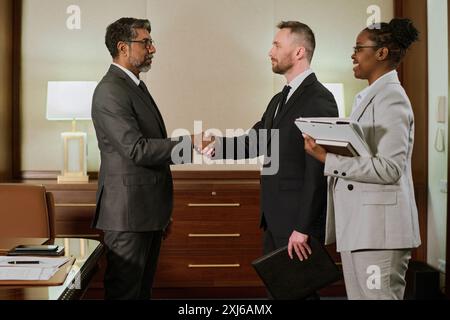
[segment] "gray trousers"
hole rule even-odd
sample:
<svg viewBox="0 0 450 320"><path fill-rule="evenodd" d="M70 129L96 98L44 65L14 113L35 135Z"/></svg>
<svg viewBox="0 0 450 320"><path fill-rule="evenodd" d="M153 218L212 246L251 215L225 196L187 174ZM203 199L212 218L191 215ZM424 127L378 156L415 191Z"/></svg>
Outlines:
<svg viewBox="0 0 450 320"><path fill-rule="evenodd" d="M162 236L162 231L144 232L139 233L131 232L104 231L104 242L107 248L106 259L107 257L107 264L104 281L106 300L147 300L151 298L152 287L154 276L156 271Z"/></svg>
<svg viewBox="0 0 450 320"><path fill-rule="evenodd" d="M347 294L349 300L403 300L406 283L405 277L411 255L411 249L399 249L397 250L365 250L349 252L341 252L341 256L346 290Z"/></svg>

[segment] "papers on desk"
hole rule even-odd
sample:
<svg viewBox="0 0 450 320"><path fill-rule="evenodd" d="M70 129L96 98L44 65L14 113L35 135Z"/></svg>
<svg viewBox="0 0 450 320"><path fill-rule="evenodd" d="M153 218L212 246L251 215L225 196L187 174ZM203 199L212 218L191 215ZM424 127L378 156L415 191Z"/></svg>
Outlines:
<svg viewBox="0 0 450 320"><path fill-rule="evenodd" d="M31 256L12 257L10 256L0 256L0 280L48 280L57 272L60 267L69 261L69 258L64 257L58 258L47 258ZM26 263L31 262L33 263Z"/></svg>

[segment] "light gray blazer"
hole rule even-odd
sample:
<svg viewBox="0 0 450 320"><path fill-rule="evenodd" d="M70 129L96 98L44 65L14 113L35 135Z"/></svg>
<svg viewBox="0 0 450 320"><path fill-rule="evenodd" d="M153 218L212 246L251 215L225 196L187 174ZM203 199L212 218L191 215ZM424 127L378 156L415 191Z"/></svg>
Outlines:
<svg viewBox="0 0 450 320"><path fill-rule="evenodd" d="M329 153L326 158L325 175L329 176L328 183L328 204L326 230L326 244L337 242L337 252L367 249L393 249L418 247L421 243L419 231L418 216L414 193L411 168L414 134L414 118L411 104L399 81L397 73L389 74L375 82L359 106L351 115L351 119L358 121L364 131L365 139L374 157L344 157Z"/></svg>

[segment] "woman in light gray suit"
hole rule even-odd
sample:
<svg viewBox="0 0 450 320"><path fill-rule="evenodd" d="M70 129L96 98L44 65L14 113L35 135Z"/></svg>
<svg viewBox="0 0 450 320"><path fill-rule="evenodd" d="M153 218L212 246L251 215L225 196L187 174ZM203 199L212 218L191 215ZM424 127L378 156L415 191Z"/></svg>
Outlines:
<svg viewBox="0 0 450 320"><path fill-rule="evenodd" d="M409 19L394 19L389 23L382 23L379 28L375 26L364 29L358 36L352 57L354 65L353 70L356 78L368 80L369 86L356 96L351 118L359 123L363 130L365 140L372 151L373 157L345 157L328 153L311 138L305 135L305 150L317 159L325 163L325 175L329 176L327 226L327 243L337 242L337 249L341 254L346 288L349 299L403 299L405 284L405 276L412 250L420 245L418 218L411 171L411 160L414 136L414 117L410 102L398 79L396 69L412 43L418 39L418 32Z"/></svg>

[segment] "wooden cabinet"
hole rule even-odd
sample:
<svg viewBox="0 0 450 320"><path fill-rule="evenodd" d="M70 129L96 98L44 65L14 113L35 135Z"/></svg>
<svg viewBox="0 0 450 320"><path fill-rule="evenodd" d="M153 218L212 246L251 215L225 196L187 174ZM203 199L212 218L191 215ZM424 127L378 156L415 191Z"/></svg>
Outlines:
<svg viewBox="0 0 450 320"><path fill-rule="evenodd" d="M263 298L267 295L264 287L250 263L262 255L262 232L259 227L260 219L259 207L260 199L260 187L259 172L174 172L174 194L173 223L170 237L163 242L154 285L154 298ZM81 237L102 240L102 231L90 228L94 215L97 182L93 181L87 184L58 184L54 181L28 181L43 184L54 194L56 209L56 233L58 237ZM104 258L100 262L100 272L94 277L86 298L103 298L103 279L106 262ZM344 295L343 283L341 282L320 292L324 295ZM328 249L338 264L340 260L333 246Z"/></svg>
<svg viewBox="0 0 450 320"><path fill-rule="evenodd" d="M265 297L264 287L252 267L251 262L262 255L262 234L259 228L259 176L249 179L217 177L213 179L197 179L183 178L175 172L174 187L174 202L172 235L163 243L155 281L155 295L161 297L170 297L189 298L194 296L202 298L215 297ZM245 288L244 293L240 290Z"/></svg>

